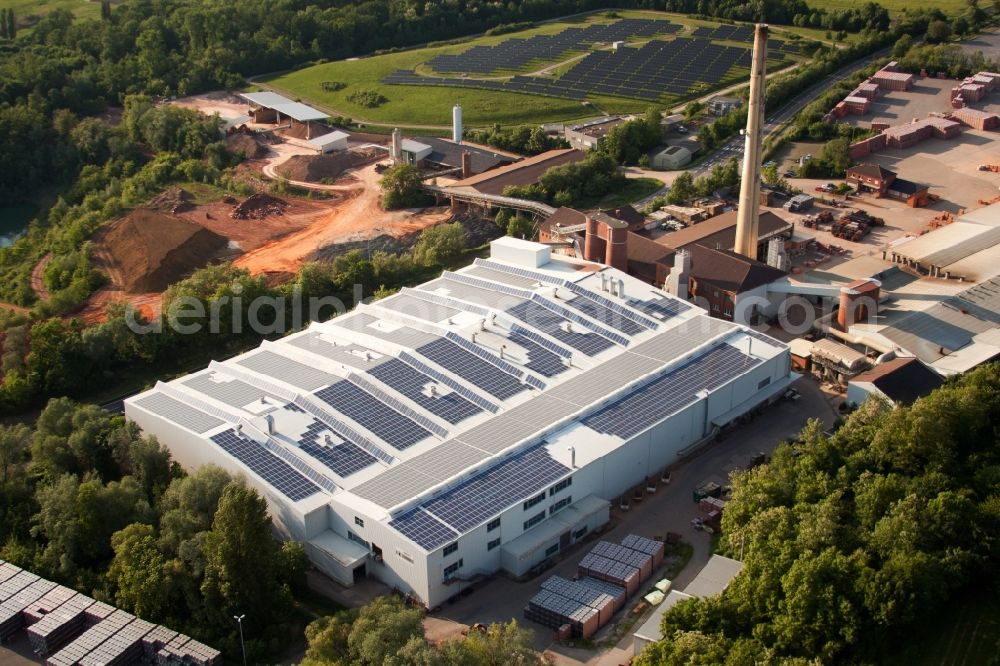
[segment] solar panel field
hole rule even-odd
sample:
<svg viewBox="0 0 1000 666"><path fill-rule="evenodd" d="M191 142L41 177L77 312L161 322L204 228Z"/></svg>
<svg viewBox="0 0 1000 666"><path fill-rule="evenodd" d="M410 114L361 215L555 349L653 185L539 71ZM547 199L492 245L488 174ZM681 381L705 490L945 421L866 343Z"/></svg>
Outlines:
<svg viewBox="0 0 1000 666"><path fill-rule="evenodd" d="M447 126L452 105L461 104L468 125L562 122L595 115L595 108L603 113L641 112L651 103L672 105L742 81L748 74L750 29L655 12L624 12L612 19L602 14L545 24L521 32L346 61L320 64L260 81L271 88L320 106L334 114L374 123L398 123L410 126ZM776 34L769 65L772 70L801 59L794 28ZM350 99L356 92L375 89L388 100L375 108L363 108Z"/></svg>

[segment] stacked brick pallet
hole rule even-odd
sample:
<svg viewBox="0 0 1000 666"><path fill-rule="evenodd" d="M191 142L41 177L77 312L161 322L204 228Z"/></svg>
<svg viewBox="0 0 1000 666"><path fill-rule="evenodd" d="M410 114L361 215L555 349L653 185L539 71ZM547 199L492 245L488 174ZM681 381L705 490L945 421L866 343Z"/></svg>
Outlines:
<svg viewBox="0 0 1000 666"><path fill-rule="evenodd" d="M52 666L123 666L137 664L164 664L190 666L214 666L222 661L218 651L168 629L139 619L127 613L44 579L0 560L0 643L26 627L32 650Z"/></svg>
<svg viewBox="0 0 1000 666"><path fill-rule="evenodd" d="M84 628L84 611L95 603L94 600L84 595L74 593L70 598L28 628L27 632L33 651L40 656L45 657L57 651Z"/></svg>
<svg viewBox="0 0 1000 666"><path fill-rule="evenodd" d="M600 616L597 610L579 602L569 599L551 591L543 589L530 600L525 612L527 618L545 626L556 628L569 624L574 637L591 638L600 627Z"/></svg>
<svg viewBox="0 0 1000 666"><path fill-rule="evenodd" d="M641 579L639 568L634 566L619 562L590 552L581 561L578 567L579 574L607 581L625 588L629 597L635 594L638 590Z"/></svg>
<svg viewBox="0 0 1000 666"><path fill-rule="evenodd" d="M618 562L632 566L639 570L640 578L640 582L646 580L652 574L652 557L638 551L630 549L618 544L602 541L597 544L592 548L591 553Z"/></svg>
<svg viewBox="0 0 1000 666"><path fill-rule="evenodd" d="M606 581L586 576L580 578L577 582L598 592L606 594L612 597L614 601L614 608L615 612L623 608L628 598L627 592L625 588Z"/></svg>
<svg viewBox="0 0 1000 666"><path fill-rule="evenodd" d="M628 535L620 541L623 546L646 554L652 557L652 564L654 569L660 566L664 560L665 546L663 542L635 535Z"/></svg>
<svg viewBox="0 0 1000 666"><path fill-rule="evenodd" d="M43 596L55 587L55 583L50 582L43 579L39 579L14 594L0 603L0 643L7 641L10 637L24 627L24 620L21 611Z"/></svg>
<svg viewBox="0 0 1000 666"><path fill-rule="evenodd" d="M580 603L598 611L599 625L603 626L610 621L615 611L615 599L611 596L575 581L571 581L557 576L553 576L542 583L541 588Z"/></svg>

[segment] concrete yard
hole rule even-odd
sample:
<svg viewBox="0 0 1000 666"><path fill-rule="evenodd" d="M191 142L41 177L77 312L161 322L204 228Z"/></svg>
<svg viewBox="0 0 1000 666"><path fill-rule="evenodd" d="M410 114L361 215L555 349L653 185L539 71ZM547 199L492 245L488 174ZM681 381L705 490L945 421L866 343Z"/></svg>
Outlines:
<svg viewBox="0 0 1000 666"><path fill-rule="evenodd" d="M969 53L982 52L985 57L991 59L1000 57L1000 29L993 29L961 43L962 49Z"/></svg>
<svg viewBox="0 0 1000 666"><path fill-rule="evenodd" d="M711 556L711 535L692 528L690 520L700 514L692 498L692 490L704 481L728 482L729 472L744 467L752 454L758 451L771 452L778 442L794 436L813 415L830 425L836 417L836 396L826 393L811 378L802 378L796 384L803 397L797 402L780 401L751 423L731 430L674 469L670 485L660 485L655 494L649 495L641 502L632 502L629 512L622 512L616 504L612 506L610 527L596 538L581 543L556 565L527 582L516 582L500 575L476 586L474 592L435 611L429 629L438 638L455 634L445 626L449 621L463 626L475 623L506 622L512 617L535 632L534 648L547 651L558 664L588 664L592 666L626 663L632 654L632 634L652 611L648 609L610 648L605 644L602 651L564 646L552 640L553 630L523 618L523 610L530 598L538 592L540 583L551 575L573 578L580 560L598 540L618 541L629 533L652 537L671 531L679 533L695 548L691 560L673 581L675 589L683 589L697 574ZM627 616L658 577L655 571L621 612L594 637L595 643L607 643L618 621Z"/></svg>

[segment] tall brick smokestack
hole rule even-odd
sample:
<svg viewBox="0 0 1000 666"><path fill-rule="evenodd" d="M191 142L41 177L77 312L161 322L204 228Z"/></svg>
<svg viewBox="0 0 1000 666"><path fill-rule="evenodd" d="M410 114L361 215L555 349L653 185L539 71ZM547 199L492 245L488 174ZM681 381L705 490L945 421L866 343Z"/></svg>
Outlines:
<svg viewBox="0 0 1000 666"><path fill-rule="evenodd" d="M757 259L762 132L763 128L765 75L768 25L758 23L755 27L755 35L752 58L748 107L748 116L746 129L735 247L734 252L753 259Z"/></svg>

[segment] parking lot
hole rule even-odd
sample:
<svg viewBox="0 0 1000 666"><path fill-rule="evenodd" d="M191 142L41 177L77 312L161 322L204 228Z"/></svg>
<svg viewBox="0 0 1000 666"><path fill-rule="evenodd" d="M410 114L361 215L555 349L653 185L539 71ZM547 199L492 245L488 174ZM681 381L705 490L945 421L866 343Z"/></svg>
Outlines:
<svg viewBox="0 0 1000 666"><path fill-rule="evenodd" d="M828 426L836 417L836 397L823 392L813 380L806 378L795 384L803 396L796 402L782 401L772 406L753 422L731 430L674 469L669 485L663 485L641 502L634 502L626 513L613 505L609 529L592 540L578 545L553 567L531 580L519 583L501 575L478 585L473 593L443 607L430 621L438 635L448 635L448 622L456 628L478 622L506 622L512 617L535 632L534 648L549 651L559 664L587 664L596 665L625 663L631 655L632 630L637 629L652 610L648 610L611 646L604 644L600 650L567 647L552 641L553 630L522 618L523 610L544 579L552 575L572 578L581 559L598 539L616 542L629 533L650 537L663 535L669 531L679 533L694 549L692 559L673 581L675 589L684 589L711 556L712 536L692 527L691 520L701 515L692 499L692 490L706 480L727 484L729 472L744 467L752 455L759 451L770 453L779 441L794 436L811 416L822 418ZM612 635L616 624L629 614L658 576L655 571L653 577L615 618L595 636L594 643L606 643Z"/></svg>

